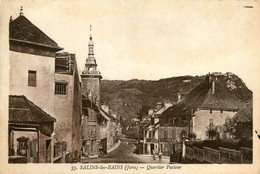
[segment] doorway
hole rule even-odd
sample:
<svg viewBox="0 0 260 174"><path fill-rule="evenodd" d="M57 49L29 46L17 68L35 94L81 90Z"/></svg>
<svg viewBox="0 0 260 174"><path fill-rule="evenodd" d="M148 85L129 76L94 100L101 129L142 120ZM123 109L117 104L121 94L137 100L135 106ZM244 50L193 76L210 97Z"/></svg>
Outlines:
<svg viewBox="0 0 260 174"><path fill-rule="evenodd" d="M154 144L150 144L151 154L155 153L154 152Z"/></svg>
<svg viewBox="0 0 260 174"><path fill-rule="evenodd" d="M50 163L51 161L51 140L46 140L46 163Z"/></svg>

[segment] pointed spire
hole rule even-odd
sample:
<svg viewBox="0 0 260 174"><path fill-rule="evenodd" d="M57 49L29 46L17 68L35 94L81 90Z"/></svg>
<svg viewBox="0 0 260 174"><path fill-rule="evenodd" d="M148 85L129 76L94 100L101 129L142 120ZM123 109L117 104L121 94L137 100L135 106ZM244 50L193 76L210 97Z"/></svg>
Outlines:
<svg viewBox="0 0 260 174"><path fill-rule="evenodd" d="M13 20L11 15L10 18L9 22L12 22Z"/></svg>
<svg viewBox="0 0 260 174"><path fill-rule="evenodd" d="M90 25L90 40L92 40L92 32L91 34L92 30L92 25Z"/></svg>
<svg viewBox="0 0 260 174"><path fill-rule="evenodd" d="M90 25L90 36L89 40L90 38L89 45L89 54L92 58L94 55L94 44L92 38L92 25Z"/></svg>
<svg viewBox="0 0 260 174"><path fill-rule="evenodd" d="M20 15L23 15L23 6L21 6L20 11Z"/></svg>

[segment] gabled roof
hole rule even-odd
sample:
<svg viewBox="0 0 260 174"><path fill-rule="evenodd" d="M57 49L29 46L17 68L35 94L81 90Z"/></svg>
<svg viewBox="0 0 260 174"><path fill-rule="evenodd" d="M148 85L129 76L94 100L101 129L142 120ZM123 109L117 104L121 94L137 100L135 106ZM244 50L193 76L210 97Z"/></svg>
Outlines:
<svg viewBox="0 0 260 174"><path fill-rule="evenodd" d="M253 104L251 99L250 101L243 106L243 108L238 111L233 118L234 121L237 122L252 122L253 112Z"/></svg>
<svg viewBox="0 0 260 174"><path fill-rule="evenodd" d="M110 120L110 115L108 114L101 108L100 111L101 116L105 118L106 120Z"/></svg>
<svg viewBox="0 0 260 174"><path fill-rule="evenodd" d="M24 96L14 96L10 95L9 98L9 123L28 123L36 124L45 123L54 122L57 120L56 119L52 117L44 111L39 107L29 100Z"/></svg>
<svg viewBox="0 0 260 174"><path fill-rule="evenodd" d="M226 84L221 81L221 79L219 79L215 81L215 90L214 94L212 94L211 85L207 84L207 82L204 82L200 84L196 87L190 92L189 92L183 100L173 106L168 108L161 116L170 116L179 115L177 116L191 115L198 109L202 109L223 110L238 110L243 106L244 102L242 101L228 89L225 85Z"/></svg>
<svg viewBox="0 0 260 174"><path fill-rule="evenodd" d="M165 103L163 107L156 112L153 117L158 117L165 111L170 107L173 106L171 103Z"/></svg>
<svg viewBox="0 0 260 174"><path fill-rule="evenodd" d="M13 41L15 41L27 43L41 46L54 48L58 50L62 50L64 48L59 47L57 43L49 37L42 31L28 20L24 15L20 15L20 16L13 20L9 22L9 39Z"/></svg>

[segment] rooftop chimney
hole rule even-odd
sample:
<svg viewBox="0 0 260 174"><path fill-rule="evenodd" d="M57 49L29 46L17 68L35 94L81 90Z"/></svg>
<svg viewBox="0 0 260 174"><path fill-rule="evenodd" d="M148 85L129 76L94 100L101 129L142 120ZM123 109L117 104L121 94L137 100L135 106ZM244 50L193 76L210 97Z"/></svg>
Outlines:
<svg viewBox="0 0 260 174"><path fill-rule="evenodd" d="M211 84L211 94L214 94L215 92L215 79L213 77Z"/></svg>
<svg viewBox="0 0 260 174"><path fill-rule="evenodd" d="M206 86L210 88L211 80L211 74L209 73L207 74L206 74L205 78L205 82Z"/></svg>

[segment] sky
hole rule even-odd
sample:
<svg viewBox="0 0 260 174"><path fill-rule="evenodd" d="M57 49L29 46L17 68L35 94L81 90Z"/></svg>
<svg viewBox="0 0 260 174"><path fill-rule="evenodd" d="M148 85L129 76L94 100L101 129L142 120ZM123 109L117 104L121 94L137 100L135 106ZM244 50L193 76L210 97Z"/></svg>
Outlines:
<svg viewBox="0 0 260 174"><path fill-rule="evenodd" d="M146 0L127 0L89 1L64 1L26 2L22 1L16 2L4 2L6 13L14 19L19 15L20 7L22 5L24 14L28 19L62 47L66 52L75 53L79 69L83 71L88 52L88 44L90 32L89 25L92 24L92 34L95 47L95 56L98 66L98 70L102 72L103 79L116 80L142 79L149 80L156 80L175 76L190 75L203 75L209 72L232 72L238 75L245 81L249 88L254 86L257 80L259 85L259 78L255 79L253 77L258 73L260 50L259 52L260 32L260 15L259 4L255 1L206 1L186 1L182 0L176 1L162 0L164 1ZM252 5L254 8L243 8L247 5Z"/></svg>

